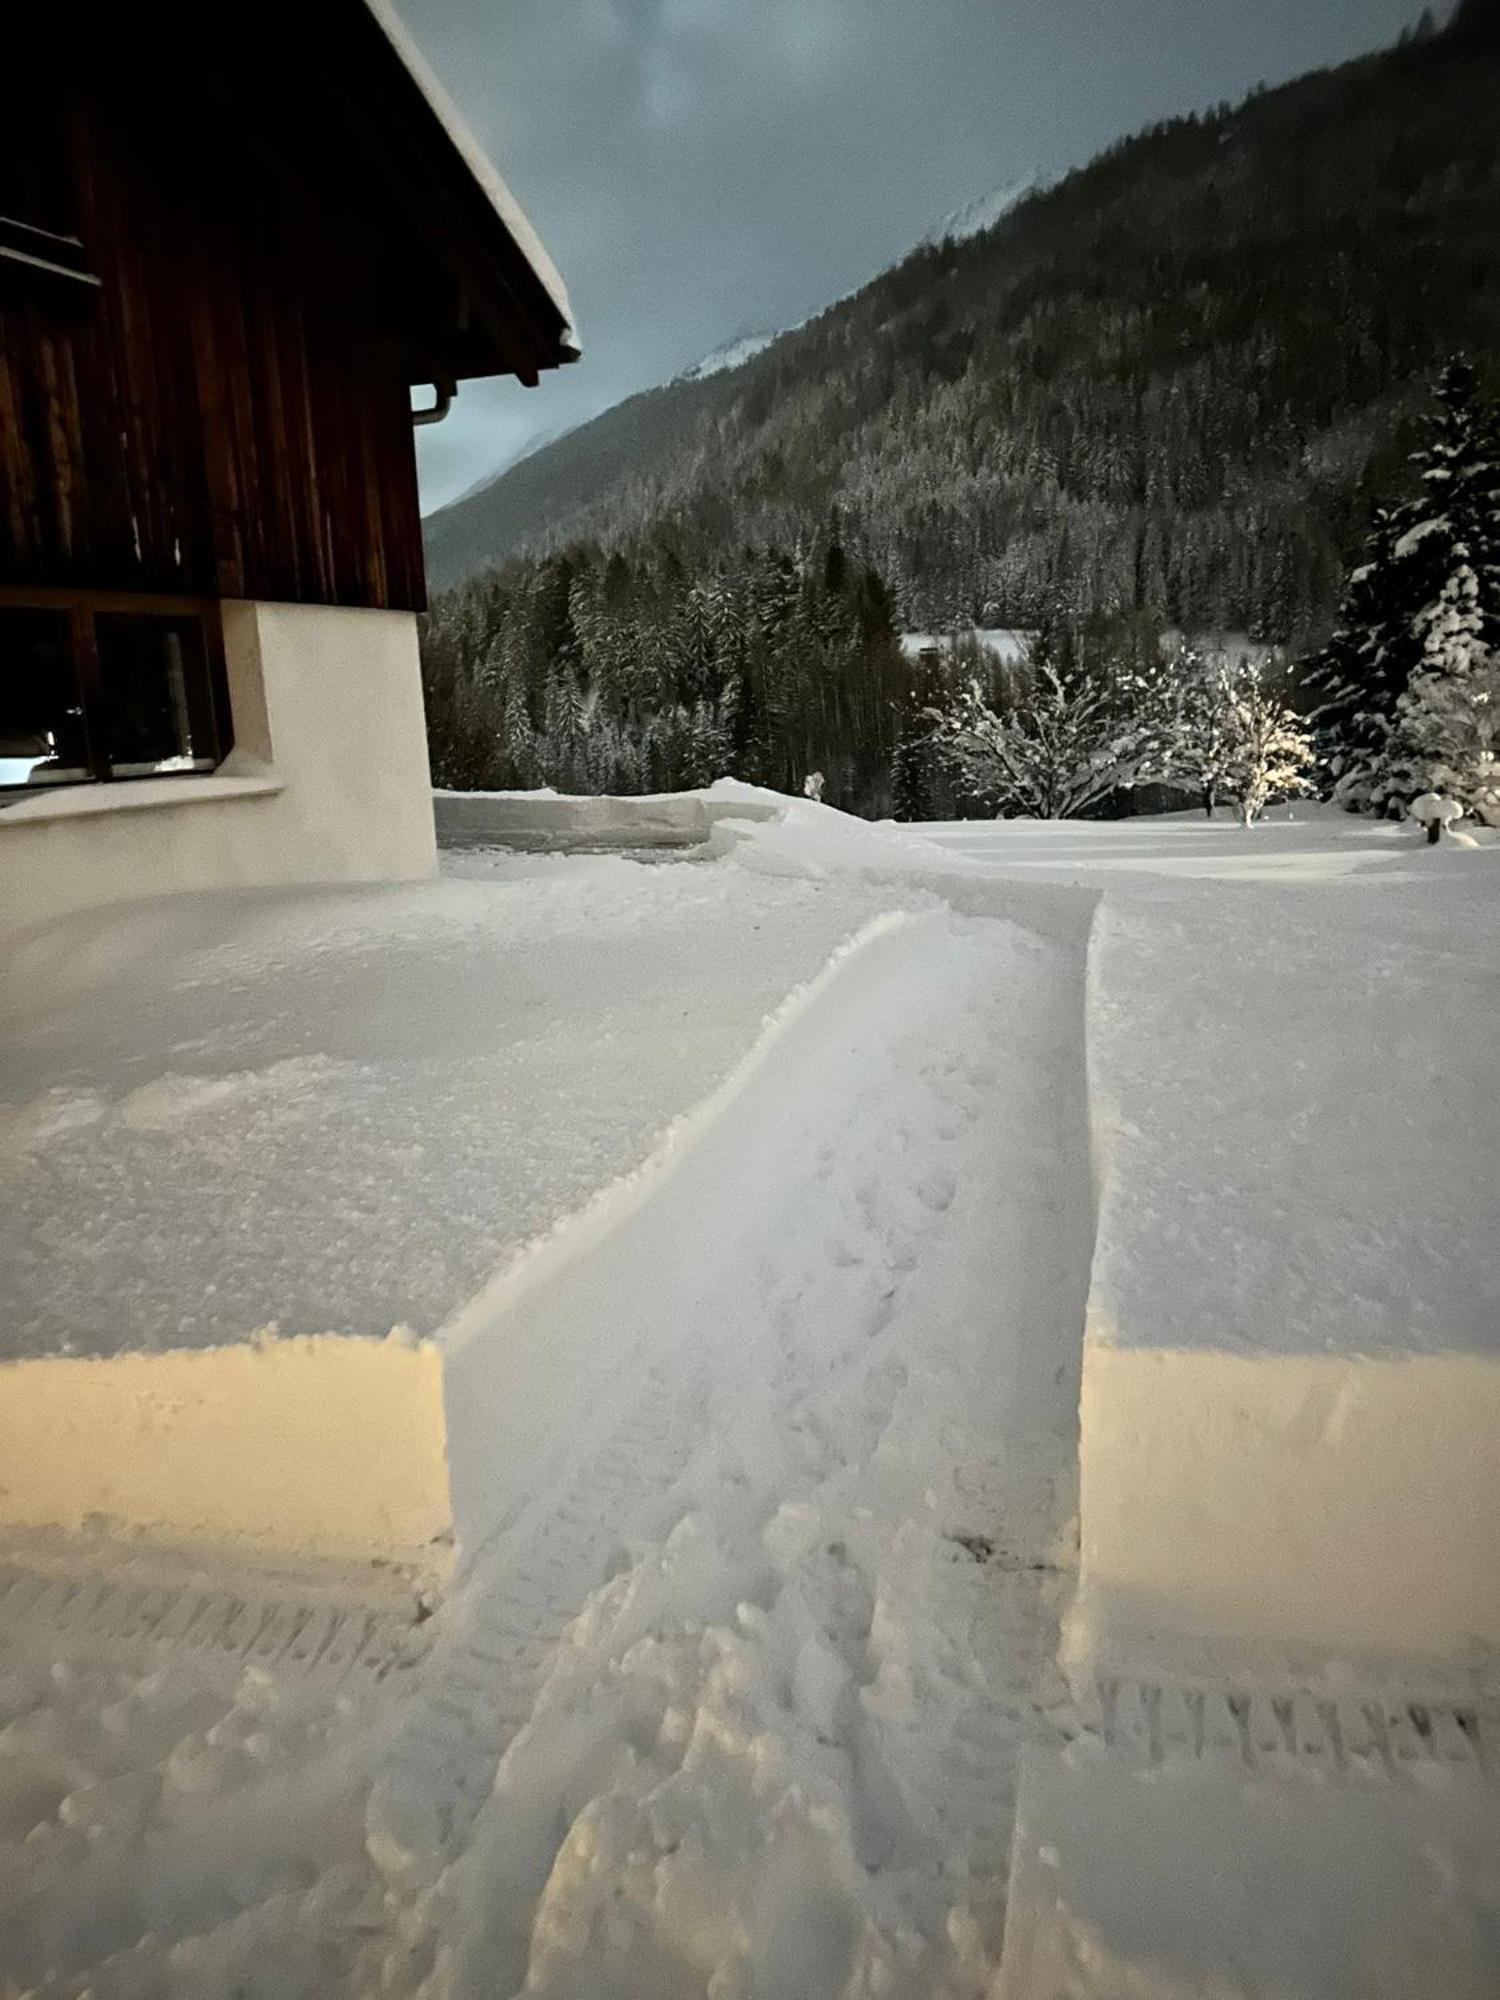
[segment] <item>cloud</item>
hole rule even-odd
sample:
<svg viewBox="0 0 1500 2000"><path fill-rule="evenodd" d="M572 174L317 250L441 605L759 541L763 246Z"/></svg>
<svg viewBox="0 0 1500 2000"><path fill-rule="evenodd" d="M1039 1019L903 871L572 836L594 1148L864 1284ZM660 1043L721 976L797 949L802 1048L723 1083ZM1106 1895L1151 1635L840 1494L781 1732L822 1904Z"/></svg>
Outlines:
<svg viewBox="0 0 1500 2000"><path fill-rule="evenodd" d="M693 81L680 61L670 49L660 48L647 51L641 61L642 81L642 102L647 120L654 125L669 125L680 121L692 105L695 94Z"/></svg>

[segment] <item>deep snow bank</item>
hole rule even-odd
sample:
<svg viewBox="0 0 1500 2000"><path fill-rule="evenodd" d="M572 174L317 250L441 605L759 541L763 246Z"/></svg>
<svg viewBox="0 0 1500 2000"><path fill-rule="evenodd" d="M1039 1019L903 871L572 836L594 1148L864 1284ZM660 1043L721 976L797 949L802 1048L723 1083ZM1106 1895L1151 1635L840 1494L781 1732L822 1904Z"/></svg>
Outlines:
<svg viewBox="0 0 1500 2000"><path fill-rule="evenodd" d="M1301 1764L1280 1743L1253 1759L1180 1757L1146 1765L1092 1745L1061 1755L1029 1752L1019 1819L1003 1971L988 2000L1387 2000L1490 2000L1496 1989L1495 1929L1500 1900L1494 1865L1500 1810L1495 1789L1476 1770L1432 1760L1415 1769L1331 1774L1326 1765Z"/></svg>
<svg viewBox="0 0 1500 2000"><path fill-rule="evenodd" d="M558 852L619 849L688 848L707 842L717 819L733 812L750 819L774 816L786 802L768 793L769 803L737 801L730 805L717 801L711 793L690 791L642 796L567 795L544 789L533 791L458 792L439 790L432 795L439 847L449 851L491 846Z"/></svg>
<svg viewBox="0 0 1500 2000"><path fill-rule="evenodd" d="M1475 1666L1500 1642L1500 1496L1493 1439L1500 1435L1500 1280L1481 1247L1493 1231L1499 1061L1489 1002L1500 976L1492 869L1409 885L1394 880L1282 892L1258 887L1140 891L1107 899L1096 923L1089 982L1089 1064L1101 1202L1082 1404L1083 1591L1073 1644L1129 1654L1162 1629Z"/></svg>
<svg viewBox="0 0 1500 2000"><path fill-rule="evenodd" d="M440 1333L506 1265L646 1159L674 1124L733 1073L784 1000L886 911L923 901L853 881L776 880L735 869L646 869L621 861L471 855L456 864L467 878L414 888L176 898L38 928L12 950L0 1017L6 1052L0 1132L0 1381L10 1419L0 1435L0 1521L35 1527L101 1521L180 1539L443 1567L454 1530Z"/></svg>
<svg viewBox="0 0 1500 2000"><path fill-rule="evenodd" d="M1483 1670L1500 1637L1495 1436L1500 1433L1500 1281L1483 1248L1493 1231L1500 1055L1490 1024L1499 963L1500 852L1428 849L1412 829L1299 805L1250 830L1188 814L1109 824L968 821L921 830L958 867L986 871L1045 904L1065 884L1100 897L1089 961L1088 1050L1099 1224L1082 1413L1084 1592L1072 1639L1078 1658L1111 1646L1125 1666L1161 1641L1244 1654L1257 1641L1283 1672L1289 1642L1363 1656L1421 1655L1420 1677ZM968 874L945 883L945 894L973 895Z"/></svg>

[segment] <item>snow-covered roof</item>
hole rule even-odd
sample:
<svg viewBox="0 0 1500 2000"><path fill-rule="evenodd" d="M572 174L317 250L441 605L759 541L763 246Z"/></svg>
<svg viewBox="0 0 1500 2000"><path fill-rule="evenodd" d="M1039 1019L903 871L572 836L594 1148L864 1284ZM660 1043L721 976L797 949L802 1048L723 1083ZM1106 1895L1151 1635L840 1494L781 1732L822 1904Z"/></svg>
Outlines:
<svg viewBox="0 0 1500 2000"><path fill-rule="evenodd" d="M525 213L465 123L389 0L365 0L366 6L494 210L565 322L564 344L579 351L576 325L565 283Z"/></svg>

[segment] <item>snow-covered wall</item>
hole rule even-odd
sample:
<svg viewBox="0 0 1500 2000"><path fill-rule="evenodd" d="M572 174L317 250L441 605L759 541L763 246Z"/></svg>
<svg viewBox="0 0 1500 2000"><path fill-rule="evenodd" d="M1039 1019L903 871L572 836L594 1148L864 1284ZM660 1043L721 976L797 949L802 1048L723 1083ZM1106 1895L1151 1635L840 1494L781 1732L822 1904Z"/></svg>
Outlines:
<svg viewBox="0 0 1500 2000"><path fill-rule="evenodd" d="M721 819L765 820L777 809L753 799L716 799L710 792L696 791L624 797L564 795L547 790L499 792L439 790L432 795L439 843L447 850L495 845L561 851L594 848L682 848L703 844Z"/></svg>
<svg viewBox="0 0 1500 2000"><path fill-rule="evenodd" d="M235 747L220 770L207 778L164 778L38 794L0 810L0 932L83 909L153 894L295 883L423 878L435 870L435 848L415 620L408 612L230 601L222 607Z"/></svg>

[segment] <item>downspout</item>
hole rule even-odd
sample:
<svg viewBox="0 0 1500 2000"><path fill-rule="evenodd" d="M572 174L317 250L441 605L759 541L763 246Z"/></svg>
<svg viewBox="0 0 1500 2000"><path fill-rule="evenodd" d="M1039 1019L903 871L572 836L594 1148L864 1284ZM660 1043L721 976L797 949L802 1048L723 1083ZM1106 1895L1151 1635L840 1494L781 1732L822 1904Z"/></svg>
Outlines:
<svg viewBox="0 0 1500 2000"><path fill-rule="evenodd" d="M413 427L440 423L448 414L457 391L456 381L451 377L435 377L432 383L434 400L431 406L411 411Z"/></svg>

